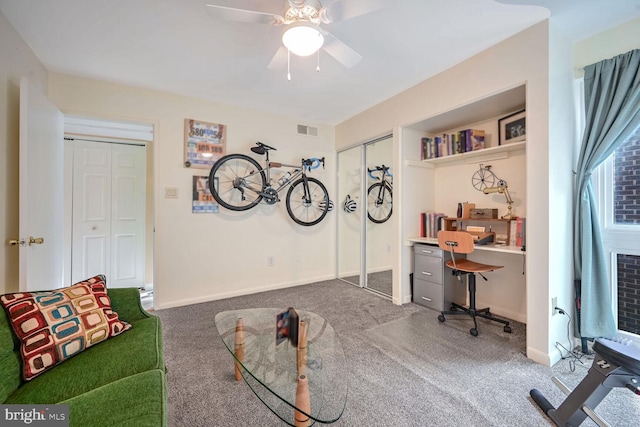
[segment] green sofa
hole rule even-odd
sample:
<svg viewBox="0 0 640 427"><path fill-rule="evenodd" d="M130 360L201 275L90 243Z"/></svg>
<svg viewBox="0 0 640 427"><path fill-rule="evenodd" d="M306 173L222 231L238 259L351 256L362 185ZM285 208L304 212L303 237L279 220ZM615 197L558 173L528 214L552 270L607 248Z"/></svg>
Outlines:
<svg viewBox="0 0 640 427"><path fill-rule="evenodd" d="M136 288L108 289L113 310L119 314L119 318L131 324L132 329L89 348L28 382L23 382L19 343L8 321L5 311L0 307L0 401L4 404L68 404L70 426L166 426L166 390L165 369L162 348L161 324L159 318L148 313L141 307L139 292Z"/></svg>

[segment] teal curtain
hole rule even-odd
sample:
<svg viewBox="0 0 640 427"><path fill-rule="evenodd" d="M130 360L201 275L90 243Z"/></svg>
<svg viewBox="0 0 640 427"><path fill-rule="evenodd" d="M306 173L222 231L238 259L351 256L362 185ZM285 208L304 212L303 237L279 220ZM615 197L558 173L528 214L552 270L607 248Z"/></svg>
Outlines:
<svg viewBox="0 0 640 427"><path fill-rule="evenodd" d="M592 171L599 165L640 126L640 48L625 54L585 67L584 85L586 118L584 135L577 164L575 188L574 219L574 266L576 279L580 280L580 292L581 300L579 329L582 337L613 337L616 332L615 320L611 298L610 277L607 271L606 257L604 251L591 179Z"/></svg>

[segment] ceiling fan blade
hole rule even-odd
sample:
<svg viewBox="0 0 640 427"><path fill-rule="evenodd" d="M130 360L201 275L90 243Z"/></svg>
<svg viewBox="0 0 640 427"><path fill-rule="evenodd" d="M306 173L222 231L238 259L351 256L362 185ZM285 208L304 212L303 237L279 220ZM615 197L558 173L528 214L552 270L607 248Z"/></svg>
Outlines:
<svg viewBox="0 0 640 427"><path fill-rule="evenodd" d="M323 30L322 32L325 39L323 49L344 66L347 68L352 68L358 64L362 60L362 56L338 39L330 33Z"/></svg>
<svg viewBox="0 0 640 427"><path fill-rule="evenodd" d="M219 5L207 4L207 13L214 18L237 22L270 24L274 24L278 22L282 22L283 18L278 15L273 13L229 7Z"/></svg>
<svg viewBox="0 0 640 427"><path fill-rule="evenodd" d="M335 22L345 20L391 6L393 4L393 0L338 0L327 7L327 15L331 22Z"/></svg>
<svg viewBox="0 0 640 427"><path fill-rule="evenodd" d="M269 63L267 67L267 69L272 69L281 68L279 67L283 65L282 64L286 65L287 61L287 49L282 44Z"/></svg>

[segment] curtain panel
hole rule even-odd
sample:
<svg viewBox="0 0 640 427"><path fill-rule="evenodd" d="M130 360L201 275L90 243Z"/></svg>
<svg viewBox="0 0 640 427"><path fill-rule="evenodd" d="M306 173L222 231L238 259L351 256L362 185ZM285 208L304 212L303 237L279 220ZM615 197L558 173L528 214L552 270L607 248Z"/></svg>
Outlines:
<svg viewBox="0 0 640 427"><path fill-rule="evenodd" d="M613 337L616 332L615 320L611 295L610 277L607 270L606 256L603 246L591 177L592 171L616 150L640 125L640 48L626 53L585 67L584 83L585 93L585 129L576 170L574 210L574 268L575 278L580 280L580 332L582 337Z"/></svg>

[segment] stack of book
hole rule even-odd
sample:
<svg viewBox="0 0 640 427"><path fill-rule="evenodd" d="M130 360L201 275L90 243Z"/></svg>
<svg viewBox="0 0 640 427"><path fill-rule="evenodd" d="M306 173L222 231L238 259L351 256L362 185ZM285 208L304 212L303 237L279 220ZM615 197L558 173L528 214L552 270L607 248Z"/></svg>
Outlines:
<svg viewBox="0 0 640 427"><path fill-rule="evenodd" d="M446 217L446 215L442 213L438 213L429 211L420 214L420 237L432 238L436 238L439 230L443 229L443 223L442 219Z"/></svg>
<svg viewBox="0 0 640 427"><path fill-rule="evenodd" d="M480 150L485 148L485 131L476 129L466 129L456 133L446 134L446 133L441 136L429 137L423 137L421 141L421 160L443 157L467 152Z"/></svg>
<svg viewBox="0 0 640 427"><path fill-rule="evenodd" d="M526 219L521 217L510 220L510 228L509 245L511 246L524 247L526 244Z"/></svg>

